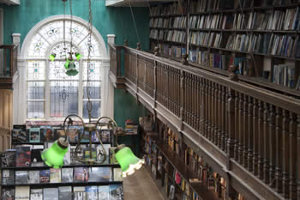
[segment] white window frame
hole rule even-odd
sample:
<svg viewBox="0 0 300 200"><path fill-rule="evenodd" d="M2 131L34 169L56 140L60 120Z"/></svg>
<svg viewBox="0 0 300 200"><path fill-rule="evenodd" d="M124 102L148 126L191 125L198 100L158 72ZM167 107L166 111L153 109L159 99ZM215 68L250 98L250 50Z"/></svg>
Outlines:
<svg viewBox="0 0 300 200"><path fill-rule="evenodd" d="M26 121L50 121L56 120L60 121L65 118L50 118L50 83L46 78L45 85L45 109L44 111L45 115L45 119L27 119L27 61L33 60L25 53L27 52L32 39L38 31L44 26L49 23L66 19L70 19L70 16L57 15L57 16L48 17L47 19L43 20L33 27L27 35L24 40L22 47L21 52L18 59L18 64L21 79L15 83L20 87L15 87L19 90L16 93L18 96L19 101L23 101L23 104L19 102L16 108L16 111L19 107L20 111L18 111L23 117L14 119L14 123L23 123ZM113 97L113 88L112 88L108 78L104 77L104 75L107 75L109 70L109 59L105 43L103 38L97 30L93 26L93 34L97 42L97 47L101 53L101 57L97 57L94 61L99 61L102 71L100 71L101 97L100 96L101 107L100 112L102 116L107 116L112 117L113 109L113 102L111 98L106 98L108 95ZM83 111L83 85L79 85L78 92L78 114L82 117ZM72 21L82 25L88 28L88 22L76 16L72 16ZM49 64L48 59L46 58L44 59L40 59L46 61L46 70L48 70ZM83 84L84 81L79 81L79 84ZM81 68L84 65L80 64ZM82 74L81 79L82 80Z"/></svg>

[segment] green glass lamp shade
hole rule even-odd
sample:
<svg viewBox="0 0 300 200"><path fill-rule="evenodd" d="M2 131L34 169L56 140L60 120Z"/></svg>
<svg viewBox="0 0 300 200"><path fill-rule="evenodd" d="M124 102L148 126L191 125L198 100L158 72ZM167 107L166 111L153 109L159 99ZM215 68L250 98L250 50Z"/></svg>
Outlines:
<svg viewBox="0 0 300 200"><path fill-rule="evenodd" d="M57 54L53 53L49 56L49 59L53 62L55 59L56 55Z"/></svg>
<svg viewBox="0 0 300 200"><path fill-rule="evenodd" d="M78 62L81 58L82 57L80 53L75 53L75 55Z"/></svg>
<svg viewBox="0 0 300 200"><path fill-rule="evenodd" d="M121 167L122 172L122 176L125 177L132 174L137 170L141 168L144 163L144 160L137 158L129 147L122 147L115 155L116 160L117 160Z"/></svg>
<svg viewBox="0 0 300 200"><path fill-rule="evenodd" d="M78 73L78 69L77 71L76 66L74 62L69 60L67 60L64 66L65 66L66 71L67 69L66 74L69 76L76 76Z"/></svg>
<svg viewBox="0 0 300 200"><path fill-rule="evenodd" d="M64 157L68 150L68 145L64 144L61 144L60 141L57 140L51 147L43 151L41 157L46 165L50 167L57 168L59 168L63 166L64 162Z"/></svg>

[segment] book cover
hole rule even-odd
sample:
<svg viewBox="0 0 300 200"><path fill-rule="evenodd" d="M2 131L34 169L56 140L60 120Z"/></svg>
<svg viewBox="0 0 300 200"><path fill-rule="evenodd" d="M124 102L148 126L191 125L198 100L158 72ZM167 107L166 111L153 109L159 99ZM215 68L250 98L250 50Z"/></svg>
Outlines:
<svg viewBox="0 0 300 200"><path fill-rule="evenodd" d="M118 163L115 157L115 153L116 147L111 147L109 153L110 164L118 164Z"/></svg>
<svg viewBox="0 0 300 200"><path fill-rule="evenodd" d="M110 192L110 188L109 185L105 185L101 186L98 186L98 199L101 200L108 200L110 195L109 196Z"/></svg>
<svg viewBox="0 0 300 200"><path fill-rule="evenodd" d="M102 145L98 145L96 150L97 152L97 161L102 161L105 157L105 162L104 160L103 164L109 164L110 162L110 158L109 154L111 146L111 144L103 144L104 149L103 150Z"/></svg>
<svg viewBox="0 0 300 200"><path fill-rule="evenodd" d="M90 167L89 170L89 182L106 182L111 181L112 174L111 169L110 167Z"/></svg>
<svg viewBox="0 0 300 200"><path fill-rule="evenodd" d="M2 173L2 183L3 185L14 184L15 178L15 174L14 170L3 170Z"/></svg>
<svg viewBox="0 0 300 200"><path fill-rule="evenodd" d="M73 190L74 194L74 198L72 199L77 200L86 200L86 198L85 187L74 187Z"/></svg>
<svg viewBox="0 0 300 200"><path fill-rule="evenodd" d="M25 184L27 183L29 178L28 175L28 171L15 171L15 180L16 184Z"/></svg>
<svg viewBox="0 0 300 200"><path fill-rule="evenodd" d="M61 170L60 168L56 169L54 168L50 168L50 183L60 183L61 181Z"/></svg>
<svg viewBox="0 0 300 200"><path fill-rule="evenodd" d="M109 130L101 130L101 134L99 135L101 135L101 139L103 143L111 143L111 131Z"/></svg>
<svg viewBox="0 0 300 200"><path fill-rule="evenodd" d="M77 143L78 139L79 130L78 128L80 127L74 126L70 126L67 132L68 138L70 143Z"/></svg>
<svg viewBox="0 0 300 200"><path fill-rule="evenodd" d="M43 200L43 189L31 189L30 192L30 200Z"/></svg>
<svg viewBox="0 0 300 200"><path fill-rule="evenodd" d="M32 143L39 143L40 141L40 128L33 127L35 128L30 128L29 131L29 142Z"/></svg>
<svg viewBox="0 0 300 200"><path fill-rule="evenodd" d="M53 142L55 140L54 135L54 134L53 130L51 126L41 126L41 133L43 134L44 142Z"/></svg>
<svg viewBox="0 0 300 200"><path fill-rule="evenodd" d="M44 199L42 200L58 200L58 188L44 188L43 191L43 195Z"/></svg>
<svg viewBox="0 0 300 200"><path fill-rule="evenodd" d="M83 182L88 181L89 178L88 169L87 167L75 167L74 170L74 182Z"/></svg>
<svg viewBox="0 0 300 200"><path fill-rule="evenodd" d="M46 170L40 170L40 183L49 183L50 181L50 170L48 169L44 169Z"/></svg>
<svg viewBox="0 0 300 200"><path fill-rule="evenodd" d="M110 192L110 200L123 200L123 188L122 184L112 184L109 186Z"/></svg>
<svg viewBox="0 0 300 200"><path fill-rule="evenodd" d="M122 172L121 168L113 168L113 178L114 176L113 181L122 181Z"/></svg>
<svg viewBox="0 0 300 200"><path fill-rule="evenodd" d="M42 154L43 149L32 149L31 152L31 166L43 166L44 164L44 163L41 157L41 152Z"/></svg>
<svg viewBox="0 0 300 200"><path fill-rule="evenodd" d="M30 147L27 147L23 146L21 147L17 147L16 150L16 167L26 167L30 166L31 160L31 154Z"/></svg>
<svg viewBox="0 0 300 200"><path fill-rule="evenodd" d="M73 182L73 168L63 168L61 169L62 171L62 176L61 180L62 178L61 182L66 183Z"/></svg>
<svg viewBox="0 0 300 200"><path fill-rule="evenodd" d="M172 200L174 199L175 195L175 186L174 185L170 185L169 194L169 199Z"/></svg>
<svg viewBox="0 0 300 200"><path fill-rule="evenodd" d="M16 161L16 150L14 149L8 149L3 153L1 155L1 166L4 167L15 167Z"/></svg>
<svg viewBox="0 0 300 200"><path fill-rule="evenodd" d="M2 191L2 200L15 200L15 189L13 188L3 188Z"/></svg>
<svg viewBox="0 0 300 200"><path fill-rule="evenodd" d="M30 196L30 186L16 186L15 189L15 199L18 200L29 200Z"/></svg>
<svg viewBox="0 0 300 200"><path fill-rule="evenodd" d="M15 125L13 126L12 135L12 143L24 143L28 141L27 135L26 132L26 125Z"/></svg>
<svg viewBox="0 0 300 200"><path fill-rule="evenodd" d="M61 200L72 200L72 187L70 186L62 186L58 188L58 192L59 198Z"/></svg>
<svg viewBox="0 0 300 200"><path fill-rule="evenodd" d="M85 188L86 196L86 200L98 200L98 186L86 186Z"/></svg>
<svg viewBox="0 0 300 200"><path fill-rule="evenodd" d="M33 183L35 184L40 182L40 171L38 170L31 170L28 172L28 176L29 178L28 183Z"/></svg>

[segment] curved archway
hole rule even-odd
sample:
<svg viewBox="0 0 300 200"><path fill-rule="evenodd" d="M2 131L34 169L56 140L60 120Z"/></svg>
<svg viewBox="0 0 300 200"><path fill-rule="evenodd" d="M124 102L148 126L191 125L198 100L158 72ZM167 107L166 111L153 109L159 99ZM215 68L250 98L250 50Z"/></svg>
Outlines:
<svg viewBox="0 0 300 200"><path fill-rule="evenodd" d="M59 119L71 113L76 113L83 117L87 117L86 107L87 97L86 92L88 87L90 88L93 105L93 114L95 118L107 113L101 112L108 109L102 106L108 104L107 100L101 98L108 95L108 84L107 73L109 60L104 39L97 30L93 26L91 40L88 36L88 30L89 24L84 20L75 16L56 15L47 18L38 23L29 31L24 40L18 59L22 61L19 71L19 77L17 89L14 93L14 97L21 101L23 98L26 103L23 102L23 111L17 111L23 116L14 121L22 123L27 119L48 120ZM83 57L75 63L80 73L78 75L70 77L65 74L64 63L71 48L73 52L79 52ZM54 62L48 59L53 52L57 55ZM20 102L18 102L19 106L15 109L20 110ZM88 49L90 49L90 53L88 57Z"/></svg>

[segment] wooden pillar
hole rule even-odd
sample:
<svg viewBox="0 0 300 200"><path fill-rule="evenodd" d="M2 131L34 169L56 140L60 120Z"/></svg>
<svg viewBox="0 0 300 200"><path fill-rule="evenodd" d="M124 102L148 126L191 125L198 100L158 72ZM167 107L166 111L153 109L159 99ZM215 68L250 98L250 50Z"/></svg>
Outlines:
<svg viewBox="0 0 300 200"><path fill-rule="evenodd" d="M236 155L235 152L236 148L235 150L234 142L236 142L236 140L234 140L236 134L235 133L236 130L235 127L236 120L235 115L236 114L235 109L235 99L234 92L233 90L229 88L228 91L228 105L226 109L228 118L228 132L227 149L227 153L231 159L233 157Z"/></svg>
<svg viewBox="0 0 300 200"><path fill-rule="evenodd" d="M243 161L244 167L247 168L248 166L248 96L244 94L243 99L243 134Z"/></svg>
<svg viewBox="0 0 300 200"><path fill-rule="evenodd" d="M263 101L262 103L259 99L258 101L258 175L260 179L263 179L263 143L264 145L263 136Z"/></svg>
<svg viewBox="0 0 300 200"><path fill-rule="evenodd" d="M244 156L243 151L244 150L243 141L244 134L243 131L244 131L243 128L244 124L243 123L243 94L239 93L239 97L238 95L239 101L239 114L238 118L239 122L238 120L239 128L238 132L239 138L238 136L239 140L238 141L239 147L238 152L239 150L238 157L238 162L243 165L244 161L243 156Z"/></svg>
<svg viewBox="0 0 300 200"><path fill-rule="evenodd" d="M275 169L276 153L276 149L275 145L276 143L276 139L275 120L275 110L273 105L270 105L269 108L269 114L270 112L269 121L269 154L270 160L269 164L270 168L269 173L270 186L273 187L275 187L276 183L275 174Z"/></svg>
<svg viewBox="0 0 300 200"><path fill-rule="evenodd" d="M264 169L263 178L266 184L267 183L268 185L269 181L269 146L269 126L268 122L269 118L269 111L268 106L270 106L266 103L264 103L264 110L263 133L263 150L264 164L263 162Z"/></svg>
<svg viewBox="0 0 300 200"><path fill-rule="evenodd" d="M235 130L234 139L235 139L234 146L234 159L238 161L239 159L239 150L238 152L239 146L239 99L238 97L239 93L237 92L235 92L234 105L234 115L235 121L234 119L235 123L234 125Z"/></svg>
<svg viewBox="0 0 300 200"><path fill-rule="evenodd" d="M253 170L253 98L249 96L248 99L248 159L247 157L248 163L248 170L252 172Z"/></svg>
<svg viewBox="0 0 300 200"><path fill-rule="evenodd" d="M296 116L294 113L290 112L289 119L289 176L290 174L289 180L290 178L289 187L289 199L294 200L292 199L297 199L297 177L296 179L297 173L297 156L300 156L299 154L297 155L297 133L296 135L297 127ZM299 165L298 168L300 167Z"/></svg>
<svg viewBox="0 0 300 200"><path fill-rule="evenodd" d="M258 145L259 147L258 138L258 107L258 103L257 99L254 98L253 101L253 169L254 175L258 175Z"/></svg>
<svg viewBox="0 0 300 200"><path fill-rule="evenodd" d="M283 133L282 143L281 143L283 150L282 156L283 166L283 175L282 179L283 189L283 194L285 198L288 198L289 196L289 173L288 175L289 167L289 129L289 125L288 121L289 119L289 115L288 111L284 110L283 111L283 121L282 125Z"/></svg>
<svg viewBox="0 0 300 200"><path fill-rule="evenodd" d="M275 173L276 185L275 183L276 191L279 193L283 192L282 191L282 144L281 146L282 138L282 109L278 107L276 107L275 113L276 111L275 124L275 140L276 158L275 165L276 165L275 169Z"/></svg>

